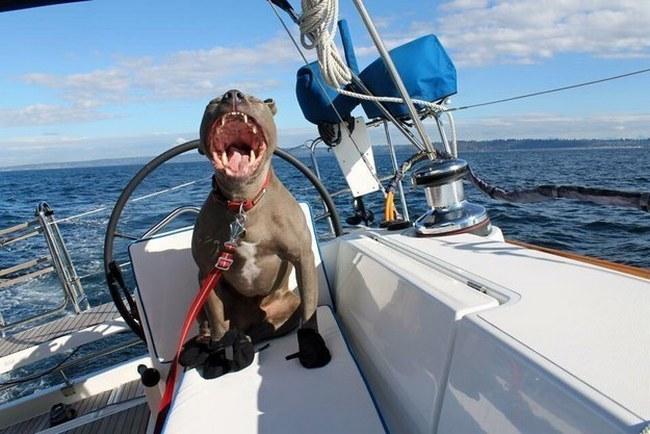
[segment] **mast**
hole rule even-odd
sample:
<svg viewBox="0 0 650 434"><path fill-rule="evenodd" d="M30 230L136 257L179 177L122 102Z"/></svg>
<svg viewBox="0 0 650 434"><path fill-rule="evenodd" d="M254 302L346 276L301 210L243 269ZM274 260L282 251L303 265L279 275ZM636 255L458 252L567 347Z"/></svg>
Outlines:
<svg viewBox="0 0 650 434"><path fill-rule="evenodd" d="M356 7L387 69L402 98L408 109L409 113L427 151L435 156L435 150L426 132L408 92L383 42L375 26L373 21L365 7L362 0L353 0Z"/></svg>

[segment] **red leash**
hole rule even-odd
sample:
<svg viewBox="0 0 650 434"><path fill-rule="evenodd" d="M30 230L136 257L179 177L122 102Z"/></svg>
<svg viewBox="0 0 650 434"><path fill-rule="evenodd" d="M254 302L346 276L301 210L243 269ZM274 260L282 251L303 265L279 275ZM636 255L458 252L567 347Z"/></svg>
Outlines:
<svg viewBox="0 0 650 434"><path fill-rule="evenodd" d="M178 361L189 332L195 320L198 313L203 307L211 291L215 288L222 276L222 272L229 269L233 261L233 254L236 248L236 244L228 241L224 246L219 255L215 266L206 277L202 280L200 290L193 300L189 308L184 321L175 356L174 356L168 376L166 380L165 390L160 402L159 409L154 430L154 434L160 434L163 427L173 399L175 386L177 380L178 370Z"/></svg>

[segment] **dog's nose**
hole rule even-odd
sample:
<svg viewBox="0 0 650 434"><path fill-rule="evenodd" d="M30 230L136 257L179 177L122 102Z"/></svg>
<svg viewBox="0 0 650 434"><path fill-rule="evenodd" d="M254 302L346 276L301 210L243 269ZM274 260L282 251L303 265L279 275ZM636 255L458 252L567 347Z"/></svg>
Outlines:
<svg viewBox="0 0 650 434"><path fill-rule="evenodd" d="M233 89L228 91L222 96L222 101L226 102L230 102L234 105L236 105L244 101L244 95L240 91L236 89Z"/></svg>

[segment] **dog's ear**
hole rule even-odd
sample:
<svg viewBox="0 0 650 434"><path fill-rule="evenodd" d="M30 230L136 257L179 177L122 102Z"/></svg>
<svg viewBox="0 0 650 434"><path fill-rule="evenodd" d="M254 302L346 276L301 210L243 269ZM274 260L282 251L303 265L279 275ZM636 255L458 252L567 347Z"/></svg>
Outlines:
<svg viewBox="0 0 650 434"><path fill-rule="evenodd" d="M277 108L274 100L270 98L264 100L264 103L268 106L274 116L277 112Z"/></svg>

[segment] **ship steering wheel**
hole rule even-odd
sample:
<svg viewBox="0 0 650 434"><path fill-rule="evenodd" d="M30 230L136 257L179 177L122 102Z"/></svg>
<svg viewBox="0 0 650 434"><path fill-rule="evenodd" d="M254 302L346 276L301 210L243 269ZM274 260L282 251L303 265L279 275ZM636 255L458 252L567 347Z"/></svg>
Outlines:
<svg viewBox="0 0 650 434"><path fill-rule="evenodd" d="M174 147L154 158L136 173L121 193L112 211L107 228L104 244L104 263L106 282L116 308L132 331L142 339L144 339L144 334L137 307L133 295L133 289L128 287L124 279L121 265L116 262L114 252L114 239L120 236L117 230L124 208L127 204L132 194L142 181L160 166L166 162L179 155L199 149L199 140L193 140ZM326 215L330 218L336 238L342 234L340 219L332 199L327 190L315 174L304 164L288 152L278 148L273 154L290 164L307 178L318 192L326 210Z"/></svg>

